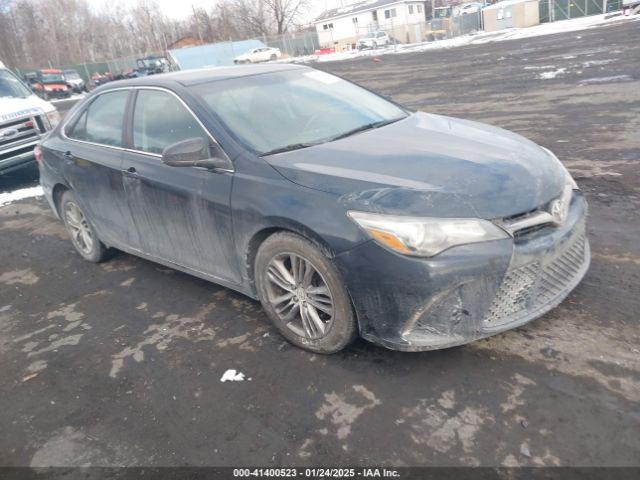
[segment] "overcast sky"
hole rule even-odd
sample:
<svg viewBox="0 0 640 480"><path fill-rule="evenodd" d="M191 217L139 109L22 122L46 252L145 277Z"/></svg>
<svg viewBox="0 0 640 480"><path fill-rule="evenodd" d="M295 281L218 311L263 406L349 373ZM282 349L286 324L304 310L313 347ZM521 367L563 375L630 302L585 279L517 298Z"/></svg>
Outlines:
<svg viewBox="0 0 640 480"><path fill-rule="evenodd" d="M192 5L208 9L215 4L215 0L185 0L181 1L171 0L156 0L166 15L172 18L182 19L189 15L192 11ZM354 3L355 0L327 0L310 0L311 6L309 10L308 20L311 21L326 9L334 8L341 5L341 3L345 4Z"/></svg>

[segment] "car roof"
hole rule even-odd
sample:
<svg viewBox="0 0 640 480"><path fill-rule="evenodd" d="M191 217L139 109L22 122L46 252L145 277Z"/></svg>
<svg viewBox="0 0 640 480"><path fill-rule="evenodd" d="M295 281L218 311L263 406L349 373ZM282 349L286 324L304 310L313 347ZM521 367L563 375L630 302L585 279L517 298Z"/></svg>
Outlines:
<svg viewBox="0 0 640 480"><path fill-rule="evenodd" d="M62 70L56 69L41 69L41 72L44 73L62 73Z"/></svg>
<svg viewBox="0 0 640 480"><path fill-rule="evenodd" d="M176 84L184 86L191 86L216 81L264 74L292 70L298 70L311 69L308 67L291 64L267 64L265 65L249 65L206 68L166 73L146 76L130 79L120 80L106 84L100 88L101 91L128 86L158 86L170 87Z"/></svg>

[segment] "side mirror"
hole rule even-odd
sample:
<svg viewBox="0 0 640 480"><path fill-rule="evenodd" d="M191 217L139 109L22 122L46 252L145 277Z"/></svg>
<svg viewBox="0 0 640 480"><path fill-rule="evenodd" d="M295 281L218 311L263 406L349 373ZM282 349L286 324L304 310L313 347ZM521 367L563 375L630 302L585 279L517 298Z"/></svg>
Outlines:
<svg viewBox="0 0 640 480"><path fill-rule="evenodd" d="M202 137L195 137L172 144L163 149L162 160L166 165L174 167L200 167L210 169L218 169L233 170L233 166L231 162L217 144L214 148L218 154L212 157L209 145Z"/></svg>

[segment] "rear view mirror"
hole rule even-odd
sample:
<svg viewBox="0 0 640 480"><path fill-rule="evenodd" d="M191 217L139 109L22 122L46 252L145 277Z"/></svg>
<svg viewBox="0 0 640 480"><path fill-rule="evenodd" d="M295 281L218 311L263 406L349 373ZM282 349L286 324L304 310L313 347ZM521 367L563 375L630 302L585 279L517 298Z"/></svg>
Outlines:
<svg viewBox="0 0 640 480"><path fill-rule="evenodd" d="M214 150L221 154L212 158L209 144L202 137L194 137L169 145L163 150L162 157L162 161L167 165L174 167L200 167L212 169L216 169L234 170L230 161L217 145Z"/></svg>

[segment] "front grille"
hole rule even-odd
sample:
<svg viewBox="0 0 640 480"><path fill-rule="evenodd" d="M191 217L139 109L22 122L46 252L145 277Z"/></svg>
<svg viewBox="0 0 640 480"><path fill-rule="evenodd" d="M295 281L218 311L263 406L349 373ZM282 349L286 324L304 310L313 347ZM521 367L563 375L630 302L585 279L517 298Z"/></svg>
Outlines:
<svg viewBox="0 0 640 480"><path fill-rule="evenodd" d="M0 123L0 161L10 159L22 155L30 150L33 150L35 142L39 140L40 136L45 130L45 124L43 120L40 116L31 116Z"/></svg>
<svg viewBox="0 0 640 480"><path fill-rule="evenodd" d="M585 244L586 240L584 234L579 236L573 244L543 270L541 275L537 293L536 303L542 305L551 301L564 291L570 284L573 279L578 275L585 260Z"/></svg>
<svg viewBox="0 0 640 480"><path fill-rule="evenodd" d="M487 314L483 320L483 326L491 328L501 326L529 316L546 305L552 303L564 294L573 285L582 271L587 260L586 249L586 238L583 228L580 234L557 255L549 259L542 259L508 271L490 306Z"/></svg>

